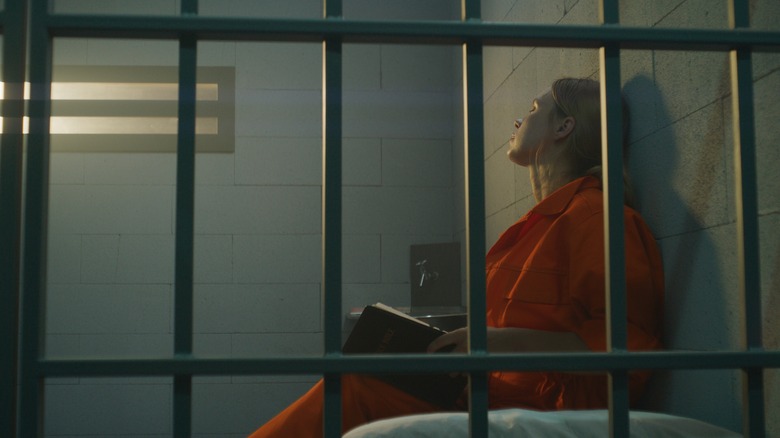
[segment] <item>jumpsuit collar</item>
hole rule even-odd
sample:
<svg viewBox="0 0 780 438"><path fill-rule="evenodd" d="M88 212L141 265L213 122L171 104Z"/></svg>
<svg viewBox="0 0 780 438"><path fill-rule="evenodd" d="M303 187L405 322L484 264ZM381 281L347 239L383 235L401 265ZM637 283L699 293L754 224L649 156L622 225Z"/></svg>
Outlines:
<svg viewBox="0 0 780 438"><path fill-rule="evenodd" d="M586 176L574 180L561 187L548 196L531 209L531 212L538 214L547 216L556 215L562 213L572 200L576 193L589 188L596 188L600 189L601 183L596 177L590 176Z"/></svg>

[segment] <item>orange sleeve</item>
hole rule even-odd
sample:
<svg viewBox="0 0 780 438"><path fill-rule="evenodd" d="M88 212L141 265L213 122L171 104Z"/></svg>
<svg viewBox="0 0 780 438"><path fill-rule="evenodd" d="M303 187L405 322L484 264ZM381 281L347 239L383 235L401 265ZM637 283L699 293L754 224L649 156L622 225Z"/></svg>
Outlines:
<svg viewBox="0 0 780 438"><path fill-rule="evenodd" d="M661 348L661 326L663 322L663 273L660 255L653 237L640 217L632 211L627 211L625 218L625 253L627 308L627 350L656 350ZM583 221L573 238L569 262L571 267L569 285L572 302L580 316L572 329L588 346L592 351L606 351L607 344L605 284L603 230L603 214L597 214ZM630 399L633 406L639 399L651 374L647 371L634 371L629 374ZM583 379L579 384L590 385L600 381L596 386L584 391L594 391L605 383L598 380Z"/></svg>
<svg viewBox="0 0 780 438"><path fill-rule="evenodd" d="M663 319L663 275L660 254L653 238L646 226L636 213L626 209L625 219L625 253L627 308L627 346L629 350L651 350L661 348L661 326ZM578 225L571 242L569 287L571 299L580 317L572 330L594 351L606 351L606 314L603 230L603 214L599 213L584 220Z"/></svg>

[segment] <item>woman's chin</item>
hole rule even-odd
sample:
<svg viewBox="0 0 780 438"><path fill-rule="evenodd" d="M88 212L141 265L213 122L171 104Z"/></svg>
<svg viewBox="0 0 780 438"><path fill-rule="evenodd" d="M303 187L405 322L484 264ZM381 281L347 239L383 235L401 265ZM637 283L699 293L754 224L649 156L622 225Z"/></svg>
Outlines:
<svg viewBox="0 0 780 438"><path fill-rule="evenodd" d="M516 151L510 149L507 153L507 158L513 163L526 168L529 164L526 154L520 154Z"/></svg>

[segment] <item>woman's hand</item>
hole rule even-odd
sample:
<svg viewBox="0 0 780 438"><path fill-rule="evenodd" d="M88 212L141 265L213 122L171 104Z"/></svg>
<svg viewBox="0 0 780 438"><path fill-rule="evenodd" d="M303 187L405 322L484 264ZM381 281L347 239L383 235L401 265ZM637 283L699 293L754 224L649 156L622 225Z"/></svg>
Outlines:
<svg viewBox="0 0 780 438"><path fill-rule="evenodd" d="M466 326L447 333L437 338L430 343L427 349L427 352L432 353L442 350L448 352L463 353L467 352L468 332Z"/></svg>

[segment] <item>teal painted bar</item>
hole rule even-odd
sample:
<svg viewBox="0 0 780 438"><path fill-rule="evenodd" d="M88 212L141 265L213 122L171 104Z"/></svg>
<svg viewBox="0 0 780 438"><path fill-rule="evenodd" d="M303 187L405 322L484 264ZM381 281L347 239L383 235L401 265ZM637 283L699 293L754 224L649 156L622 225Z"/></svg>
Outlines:
<svg viewBox="0 0 780 438"><path fill-rule="evenodd" d="M744 298L745 344L748 350L763 350L762 333L762 309L758 224L758 192L756 170L756 145L754 121L753 72L752 52L749 47L740 47L730 52L734 143L736 199L738 269L740 277L740 292ZM763 370L759 368L748 368L743 371L743 434L749 437L766 437L766 421ZM747 0L733 0L729 2L730 24L734 31L749 28L749 4Z"/></svg>
<svg viewBox="0 0 780 438"><path fill-rule="evenodd" d="M344 42L400 43L421 44L459 44L469 41L481 40L484 45L522 45L544 47L582 47L597 48L605 44L616 44L625 49L706 50L724 51L737 46L752 46L754 51L780 51L780 32L754 30L675 29L627 27L604 27L597 25L565 25L485 22L473 21L379 21L291 19L266 19L199 17L143 17L104 15L51 15L47 21L53 36L95 36L129 38L163 38L176 39L181 33L193 33L200 39L229 40L320 41L324 38L337 37Z"/></svg>
<svg viewBox="0 0 780 438"><path fill-rule="evenodd" d="M619 4L618 0L600 0L598 5L599 9L600 22L603 24L619 24Z"/></svg>
<svg viewBox="0 0 780 438"><path fill-rule="evenodd" d="M324 48L325 77L323 83L324 120L323 125L323 264L325 354L341 354L341 327L342 309L341 305L342 211L342 101L341 93L342 57L342 46L340 42L327 40Z"/></svg>
<svg viewBox="0 0 780 438"><path fill-rule="evenodd" d="M607 316L607 346L609 352L622 352L627 350L627 334L626 277L623 212L624 198L623 175L623 142L620 64L620 47L614 43L600 48L601 111L602 123L602 172L605 215L604 220L604 237ZM625 370L610 370L608 382L609 392L609 429L611 438L630 436L629 411L628 375ZM600 0L601 25L609 26L619 24L618 0Z"/></svg>
<svg viewBox="0 0 780 438"><path fill-rule="evenodd" d="M195 135L196 99L197 39L190 35L183 35L179 41L179 78L177 156L176 197L174 310L174 355L191 355L193 346L194 211L195 187ZM188 438L192 436L192 374L175 374L173 381L173 437L178 438ZM196 15L198 10L198 0L182 0L181 11L182 16Z"/></svg>
<svg viewBox="0 0 780 438"><path fill-rule="evenodd" d="M628 372L624 370L612 370L609 374L608 384L609 398L608 406L609 414L609 436L614 438L630 437L629 407L628 380Z"/></svg>
<svg viewBox="0 0 780 438"><path fill-rule="evenodd" d="M336 372L324 374L324 403L323 426L324 438L337 438L341 436L342 418L342 403L341 384L342 374L340 370Z"/></svg>
<svg viewBox="0 0 780 438"><path fill-rule="evenodd" d="M181 0L181 16L196 16L198 13L199 3L198 5L198 0Z"/></svg>
<svg viewBox="0 0 780 438"><path fill-rule="evenodd" d="M197 56L197 40L185 37L180 40L179 51L179 96L177 158L176 207L174 307L174 353L179 356L192 354L193 338L193 278L195 171L195 119L196 101L195 97ZM173 436L177 438L191 437L192 375L179 374L174 377L173 398Z"/></svg>
<svg viewBox="0 0 780 438"><path fill-rule="evenodd" d="M767 436L766 427L766 419L764 395L764 370L760 368L749 368L744 370L743 385L743 435L752 438L762 438Z"/></svg>
<svg viewBox="0 0 780 438"><path fill-rule="evenodd" d="M174 354L192 354L193 305L192 297L193 279L195 162L196 73L197 61L197 41L191 37L182 37L179 46L178 128L177 146L175 253L175 304L174 327ZM185 13L185 5L192 2L184 2L181 13Z"/></svg>
<svg viewBox="0 0 780 438"><path fill-rule="evenodd" d="M24 111L23 86L25 75L27 31L26 26L27 2L9 2L6 10L0 17L3 34L3 45L2 78L4 82L4 98L2 103L3 131L0 146L0 304L0 380L0 422L0 436L12 437L16 435L17 422L19 321L21 246L21 224L23 157L23 119Z"/></svg>
<svg viewBox="0 0 780 438"><path fill-rule="evenodd" d="M607 306L607 344L610 351L625 351L627 323L626 318L626 285L623 207L624 203L623 164L623 141L620 67L620 49L614 46L607 46L600 51L602 139L602 170L605 217L604 230Z"/></svg>
<svg viewBox="0 0 780 438"><path fill-rule="evenodd" d="M143 359L45 360L40 362L34 371L36 375L53 377L84 376L169 376L177 373L199 375L228 375L347 373L450 371L473 372L501 369L511 371L597 371L643 369L721 369L780 368L780 351L745 351L723 352L681 351L590 353L555 353L492 354L488 356L464 355L402 355L374 356L352 355L344 356L237 359L209 359L186 357Z"/></svg>
<svg viewBox="0 0 780 438"><path fill-rule="evenodd" d="M758 229L758 199L756 175L755 134L753 123L752 57L749 49L739 49L732 52L732 88L734 127L736 200L738 267L740 278L740 292L744 298L745 342L748 349L759 350L763 348L762 337L762 325L759 242ZM762 369L749 369L744 376L743 383L745 387L743 408L746 412L743 416L746 437L765 437L765 414Z"/></svg>
<svg viewBox="0 0 780 438"><path fill-rule="evenodd" d="M487 351L486 338L485 257L486 250L485 233L485 212L484 197L485 185L484 162L484 105L483 82L483 46L478 42L470 42L465 45L465 72L464 79L466 86L464 93L465 104L466 144L467 217L468 239L468 285L470 341L470 350L476 354L483 354Z"/></svg>
<svg viewBox="0 0 780 438"><path fill-rule="evenodd" d="M747 48L740 48L731 52L732 95L734 130L736 196L737 202L737 220L740 260L741 291L744 295L745 305L746 343L748 349L763 349L761 324L762 318L761 310L759 241L758 230L758 192L756 172L756 145L754 121L753 64L751 51ZM735 0L735 11L735 15L745 21L734 23L738 27L747 26L747 1Z"/></svg>
<svg viewBox="0 0 780 438"><path fill-rule="evenodd" d="M25 203L25 215L22 306L20 344L21 345L20 376L19 432L22 437L43 437L44 380L39 370L39 360L45 353L45 329L48 209L49 189L49 142L50 90L52 63L52 42L44 20L48 10L48 0L34 0L31 4L30 33L30 64L29 77L31 84L31 98L28 108L30 120L28 140Z"/></svg>
<svg viewBox="0 0 780 438"><path fill-rule="evenodd" d="M173 437L182 438L191 436L191 432L192 390L192 376L179 373L173 376Z"/></svg>
<svg viewBox="0 0 780 438"><path fill-rule="evenodd" d="M610 352L627 350L627 321L625 247L624 242L623 202L624 194L623 179L622 124L620 94L621 87L619 72L620 68L619 49L615 47L602 48L601 64L602 82L602 117L606 117L605 131L601 135L606 139L602 153L602 158L605 216L604 220L606 293L607 313L607 345ZM628 407L628 381L626 372L617 370L610 373L610 432L612 437L629 437Z"/></svg>
<svg viewBox="0 0 780 438"><path fill-rule="evenodd" d="M342 301L342 50L342 41L337 37L330 37L323 40L323 193L322 210L323 232L323 330L326 357L341 357ZM341 372L324 373L324 401L323 432L325 437L341 437L342 415ZM332 20L340 20L342 13L342 0L324 0L324 18Z"/></svg>
<svg viewBox="0 0 780 438"><path fill-rule="evenodd" d="M469 343L469 354L479 357L487 353L487 338L485 275L485 217L484 132L483 57L483 46L479 40L465 42L464 51L464 114L466 158L466 187L467 267L468 271L467 280ZM470 373L469 384L469 432L472 437L480 437L487 436L488 424L488 372ZM477 0L463 0L462 7L464 13L463 20L469 22L479 22L481 15L481 2Z"/></svg>

